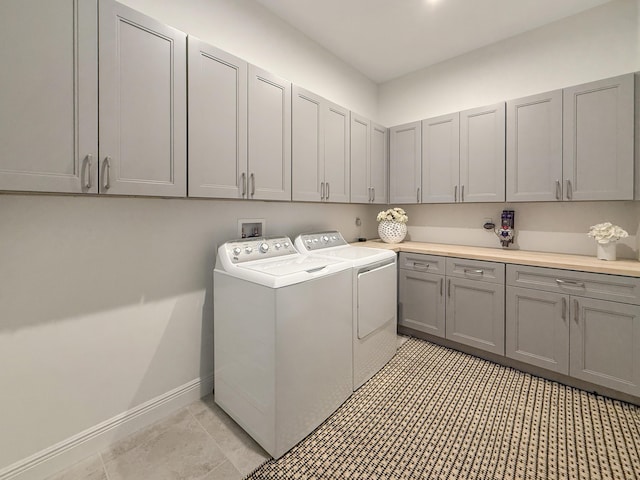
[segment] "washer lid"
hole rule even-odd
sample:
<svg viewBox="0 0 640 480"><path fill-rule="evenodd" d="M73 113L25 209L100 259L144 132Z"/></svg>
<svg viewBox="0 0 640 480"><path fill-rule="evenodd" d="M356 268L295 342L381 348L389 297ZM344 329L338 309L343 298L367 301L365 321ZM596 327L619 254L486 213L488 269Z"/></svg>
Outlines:
<svg viewBox="0 0 640 480"><path fill-rule="evenodd" d="M346 246L342 247L324 249L313 254L314 255L351 262L353 266L359 266L373 263L378 261L385 260L396 257L396 253L390 250L365 247L351 246Z"/></svg>
<svg viewBox="0 0 640 480"><path fill-rule="evenodd" d="M225 272L231 275L245 280L272 288L279 288L315 279L348 269L350 265L342 261L335 259L297 255L293 255L285 258L260 260L236 265Z"/></svg>

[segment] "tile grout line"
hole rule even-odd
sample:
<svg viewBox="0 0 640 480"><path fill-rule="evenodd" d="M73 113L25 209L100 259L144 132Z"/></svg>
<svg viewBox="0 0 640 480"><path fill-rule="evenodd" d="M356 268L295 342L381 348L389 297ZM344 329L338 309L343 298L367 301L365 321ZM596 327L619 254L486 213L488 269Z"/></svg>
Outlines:
<svg viewBox="0 0 640 480"><path fill-rule="evenodd" d="M111 480L110 479L108 472L106 468L106 465L103 458L102 453L103 452L98 452L98 457L99 455L100 460L105 476L107 480Z"/></svg>
<svg viewBox="0 0 640 480"><path fill-rule="evenodd" d="M188 412L191 417L197 424L213 442L222 454L227 462L228 462L239 472L240 470L226 454L217 441L207 430L197 418L193 413L189 405L187 405L186 408ZM224 461L217 465L204 475L200 479L204 478L219 467L224 464Z"/></svg>

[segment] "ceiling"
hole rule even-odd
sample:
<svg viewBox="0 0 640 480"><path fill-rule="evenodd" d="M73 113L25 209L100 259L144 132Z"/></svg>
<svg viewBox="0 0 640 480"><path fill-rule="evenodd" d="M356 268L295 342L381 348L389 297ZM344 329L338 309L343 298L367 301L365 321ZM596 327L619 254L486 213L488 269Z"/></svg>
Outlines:
<svg viewBox="0 0 640 480"><path fill-rule="evenodd" d="M377 83L381 83L442 61L603 4L612 0L254 0Z"/></svg>

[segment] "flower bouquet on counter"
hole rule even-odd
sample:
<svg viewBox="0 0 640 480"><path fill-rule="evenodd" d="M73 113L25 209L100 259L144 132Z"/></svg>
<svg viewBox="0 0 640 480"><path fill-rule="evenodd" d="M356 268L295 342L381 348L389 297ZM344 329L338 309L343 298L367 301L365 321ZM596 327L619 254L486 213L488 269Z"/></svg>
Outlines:
<svg viewBox="0 0 640 480"><path fill-rule="evenodd" d="M392 208L381 212L377 216L379 237L386 243L398 243L405 239L407 232L407 227L408 217L405 211L401 208Z"/></svg>
<svg viewBox="0 0 640 480"><path fill-rule="evenodd" d="M616 242L621 238L628 237L628 233L618 226L614 225L609 222L605 222L590 227L590 231L586 234L596 240L596 257L601 260L605 260L612 261L616 260Z"/></svg>
<svg viewBox="0 0 640 480"><path fill-rule="evenodd" d="M617 241L621 238L625 238L629 235L625 230L618 226L614 225L609 222L604 222L590 227L590 229L587 235L595 239L600 244L605 244Z"/></svg>

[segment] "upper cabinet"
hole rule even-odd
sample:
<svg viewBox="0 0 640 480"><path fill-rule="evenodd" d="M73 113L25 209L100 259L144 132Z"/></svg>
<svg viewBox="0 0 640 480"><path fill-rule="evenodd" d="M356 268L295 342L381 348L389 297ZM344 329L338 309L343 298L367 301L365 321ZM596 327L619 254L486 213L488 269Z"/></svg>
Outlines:
<svg viewBox="0 0 640 480"><path fill-rule="evenodd" d="M111 0L100 0L99 7L100 88L99 97L100 193L135 195L186 196L186 34L165 25Z"/></svg>
<svg viewBox="0 0 640 480"><path fill-rule="evenodd" d="M460 171L459 202L503 202L505 198L505 103L499 103L494 105L464 111L460 113Z"/></svg>
<svg viewBox="0 0 640 480"><path fill-rule="evenodd" d="M386 204L388 200L387 190L388 154L388 129L372 122L352 112L350 133L351 137L351 203L367 203Z"/></svg>
<svg viewBox="0 0 640 480"><path fill-rule="evenodd" d="M97 159L98 149L98 88L97 0L41 0L37 1L3 0L0 4L0 62L3 66L0 80L0 190L58 192L79 193L84 192L97 193L98 177Z"/></svg>
<svg viewBox="0 0 640 480"><path fill-rule="evenodd" d="M525 97L507 102L507 161L506 165L507 179L507 201L547 201L562 200L562 90L547 93Z"/></svg>
<svg viewBox="0 0 640 480"><path fill-rule="evenodd" d="M403 204L420 203L421 185L421 123L419 121L389 128L390 144L390 203L397 204Z"/></svg>
<svg viewBox="0 0 640 480"><path fill-rule="evenodd" d="M504 202L505 122L505 108L503 103L492 105L428 119L422 121L422 203L481 202Z"/></svg>
<svg viewBox="0 0 640 480"><path fill-rule="evenodd" d="M634 74L622 76L519 99L508 102L507 127L507 201L629 200L633 199L634 179Z"/></svg>
<svg viewBox="0 0 640 480"><path fill-rule="evenodd" d="M257 67L249 65L248 82L248 181L247 190L248 198L267 200L291 200L291 83Z"/></svg>
<svg viewBox="0 0 640 480"><path fill-rule="evenodd" d="M457 201L458 196L460 165L459 166L460 151L459 140L460 136L459 127L460 114L456 113L433 118L422 121L422 203L452 203Z"/></svg>
<svg viewBox="0 0 640 480"><path fill-rule="evenodd" d="M388 186L389 156L389 151L388 140L389 136L387 127L371 122L371 134L369 172L368 176L370 180L372 204L387 204L389 200Z"/></svg>
<svg viewBox="0 0 640 480"><path fill-rule="evenodd" d="M348 202L350 189L350 120L349 111L328 101L321 97L298 86L293 86L292 153L293 200L310 201Z"/></svg>
<svg viewBox="0 0 640 480"><path fill-rule="evenodd" d="M100 0L99 13L96 1L37 0L28 2L13 0L0 3L0 37L3 41L0 56L5 66L0 94L0 109L3 113L0 125L0 189L10 190L139 195L184 196L186 192L186 35L111 0ZM24 35L24 31L38 31L38 40ZM98 49L100 64L98 75Z"/></svg>
<svg viewBox="0 0 640 480"><path fill-rule="evenodd" d="M621 76L564 89L563 160L564 198L570 200L633 200L634 154L634 74Z"/></svg>
<svg viewBox="0 0 640 480"><path fill-rule="evenodd" d="M189 130L188 134L189 156L189 169L188 196L193 197L247 198L248 191L247 152L247 91L248 67L246 62L225 52L211 46L190 35L188 39L188 74Z"/></svg>

